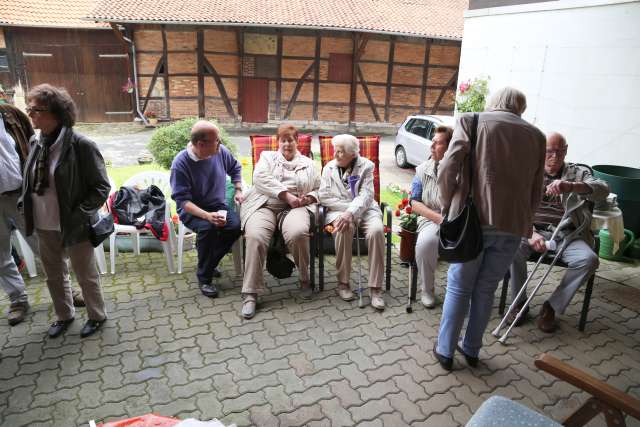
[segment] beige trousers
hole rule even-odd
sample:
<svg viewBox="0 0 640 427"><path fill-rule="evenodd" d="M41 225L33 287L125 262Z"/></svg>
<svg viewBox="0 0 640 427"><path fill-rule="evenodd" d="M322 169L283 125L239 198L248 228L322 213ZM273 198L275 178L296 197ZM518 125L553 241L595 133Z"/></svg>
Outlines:
<svg viewBox="0 0 640 427"><path fill-rule="evenodd" d="M269 208L265 206L256 210L246 222L244 238L246 246L245 255L245 268L243 282L242 293L261 293L264 289L264 270L269 243L276 227L278 217L282 210ZM309 230L310 224L309 213L306 207L292 209L284 219L282 227L282 233L289 251L293 256L298 272L300 282L309 282L309 264L310 260L309 239Z"/></svg>
<svg viewBox="0 0 640 427"><path fill-rule="evenodd" d="M384 229L381 219L377 216L371 216L360 221L360 230L364 233L368 248L369 283L369 287L374 288L382 288L384 273ZM352 264L352 255L353 237L355 233L355 227L350 227L345 231L334 233L336 252L336 258L337 278L340 283L349 283Z"/></svg>
<svg viewBox="0 0 640 427"><path fill-rule="evenodd" d="M58 320L67 320L74 317L75 311L73 304L69 275L65 274L67 258L71 260L71 265L80 286L86 305L88 318L92 320L102 320L106 318L106 311L94 254L94 249L89 241L85 241L66 248L62 247L62 237L60 231L37 230L41 260L47 277L46 281Z"/></svg>

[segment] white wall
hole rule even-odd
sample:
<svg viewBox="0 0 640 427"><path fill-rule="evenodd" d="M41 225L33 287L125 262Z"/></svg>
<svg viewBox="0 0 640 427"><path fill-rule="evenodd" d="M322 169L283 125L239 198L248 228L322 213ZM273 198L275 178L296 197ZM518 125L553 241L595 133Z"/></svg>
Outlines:
<svg viewBox="0 0 640 427"><path fill-rule="evenodd" d="M614 164L640 168L640 1L572 0L560 0L552 2L466 11L462 46L459 82L482 75L490 77L490 92L507 85L521 89L527 96L528 108L523 117L537 125L543 132L558 131L566 136L569 144L568 161L594 164Z"/></svg>

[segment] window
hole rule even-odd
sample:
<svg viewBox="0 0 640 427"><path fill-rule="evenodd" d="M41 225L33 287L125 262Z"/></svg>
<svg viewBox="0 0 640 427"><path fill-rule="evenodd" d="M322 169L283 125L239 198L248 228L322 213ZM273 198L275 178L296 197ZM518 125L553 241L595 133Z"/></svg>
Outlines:
<svg viewBox="0 0 640 427"><path fill-rule="evenodd" d="M429 122L424 120L416 119L412 125L410 130L409 131L414 134L423 138L427 138L428 132L430 128L430 124Z"/></svg>
<svg viewBox="0 0 640 427"><path fill-rule="evenodd" d="M9 72L8 62L8 58L6 54L0 54L0 72Z"/></svg>
<svg viewBox="0 0 640 427"><path fill-rule="evenodd" d="M352 55L348 54L330 53L329 58L328 80L336 82L351 82L352 78Z"/></svg>
<svg viewBox="0 0 640 427"><path fill-rule="evenodd" d="M413 124L416 120L417 119L411 119L406 123L405 128L405 130L409 132Z"/></svg>

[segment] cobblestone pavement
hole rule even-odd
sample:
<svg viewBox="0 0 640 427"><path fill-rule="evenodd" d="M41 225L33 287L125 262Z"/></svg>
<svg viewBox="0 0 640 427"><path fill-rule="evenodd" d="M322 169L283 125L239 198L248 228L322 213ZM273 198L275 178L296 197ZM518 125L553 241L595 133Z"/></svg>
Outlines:
<svg viewBox="0 0 640 427"><path fill-rule="evenodd" d="M442 309L427 310L415 303L412 315L405 312L408 271L394 259L392 291L385 296L389 308L383 313L341 301L334 295L335 279L329 274L327 288L310 302L298 301L295 277L278 282L269 278L270 292L266 295L254 320L240 319L240 280L231 276L231 260L225 260L221 297L211 300L200 295L194 277L194 251L186 255L186 272L181 275L167 275L162 254L118 255L116 276L102 276L110 318L102 332L83 340L78 336L86 315L81 308L68 332L57 340L44 337L53 318L50 300L42 276L27 281L33 309L24 323L10 328L3 316L0 323L0 423L4 426L87 425L88 420L112 420L151 412L183 418L220 419L226 424L273 426L382 426L444 426L464 424L483 401L493 394L506 396L560 420L587 399L587 395L545 373L536 370L532 361L544 351L584 369L626 392L640 398L640 297L639 266L603 262L598 274L586 331L582 333L575 328L584 294L578 293L554 336L542 334L532 321L515 330L508 346L503 346L487 333L479 367L471 370L458 355L452 373L446 374L430 354ZM447 265L439 266L437 293L442 300ZM555 270L544 292L548 295L563 271ZM544 293L533 301L535 313L543 302ZM6 311L7 301L3 294L0 309ZM495 312L489 327L495 326L498 318Z"/></svg>

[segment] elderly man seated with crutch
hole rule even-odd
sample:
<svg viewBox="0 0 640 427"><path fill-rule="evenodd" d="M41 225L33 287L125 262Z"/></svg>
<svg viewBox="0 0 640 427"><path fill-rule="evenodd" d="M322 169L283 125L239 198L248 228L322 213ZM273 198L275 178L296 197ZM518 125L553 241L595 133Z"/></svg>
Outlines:
<svg viewBox="0 0 640 427"><path fill-rule="evenodd" d="M563 314L577 290L595 271L599 265L598 256L593 250L593 237L590 226L592 212L587 203L573 204L574 209L571 215L566 215L568 197L574 193L581 199L597 202L605 199L609 192L608 185L604 181L594 178L588 167L564 162L568 146L564 137L558 133L551 133L547 138L545 164L544 189L542 201L534 215L533 236L528 239L523 239L511 266L511 288L512 300L517 302L513 304L507 315L507 322L519 326L527 320L528 306L516 321L517 314L524 306L527 298L525 289L520 297L517 297L527 278L527 261L533 250L542 253L548 248L562 248L563 243L567 244L559 258L568 265L565 275L549 299L544 302L537 323L540 330L551 334L556 328L556 313ZM564 215L568 216L566 226L558 227ZM549 242L552 233L556 227L560 228L554 237L553 242Z"/></svg>

